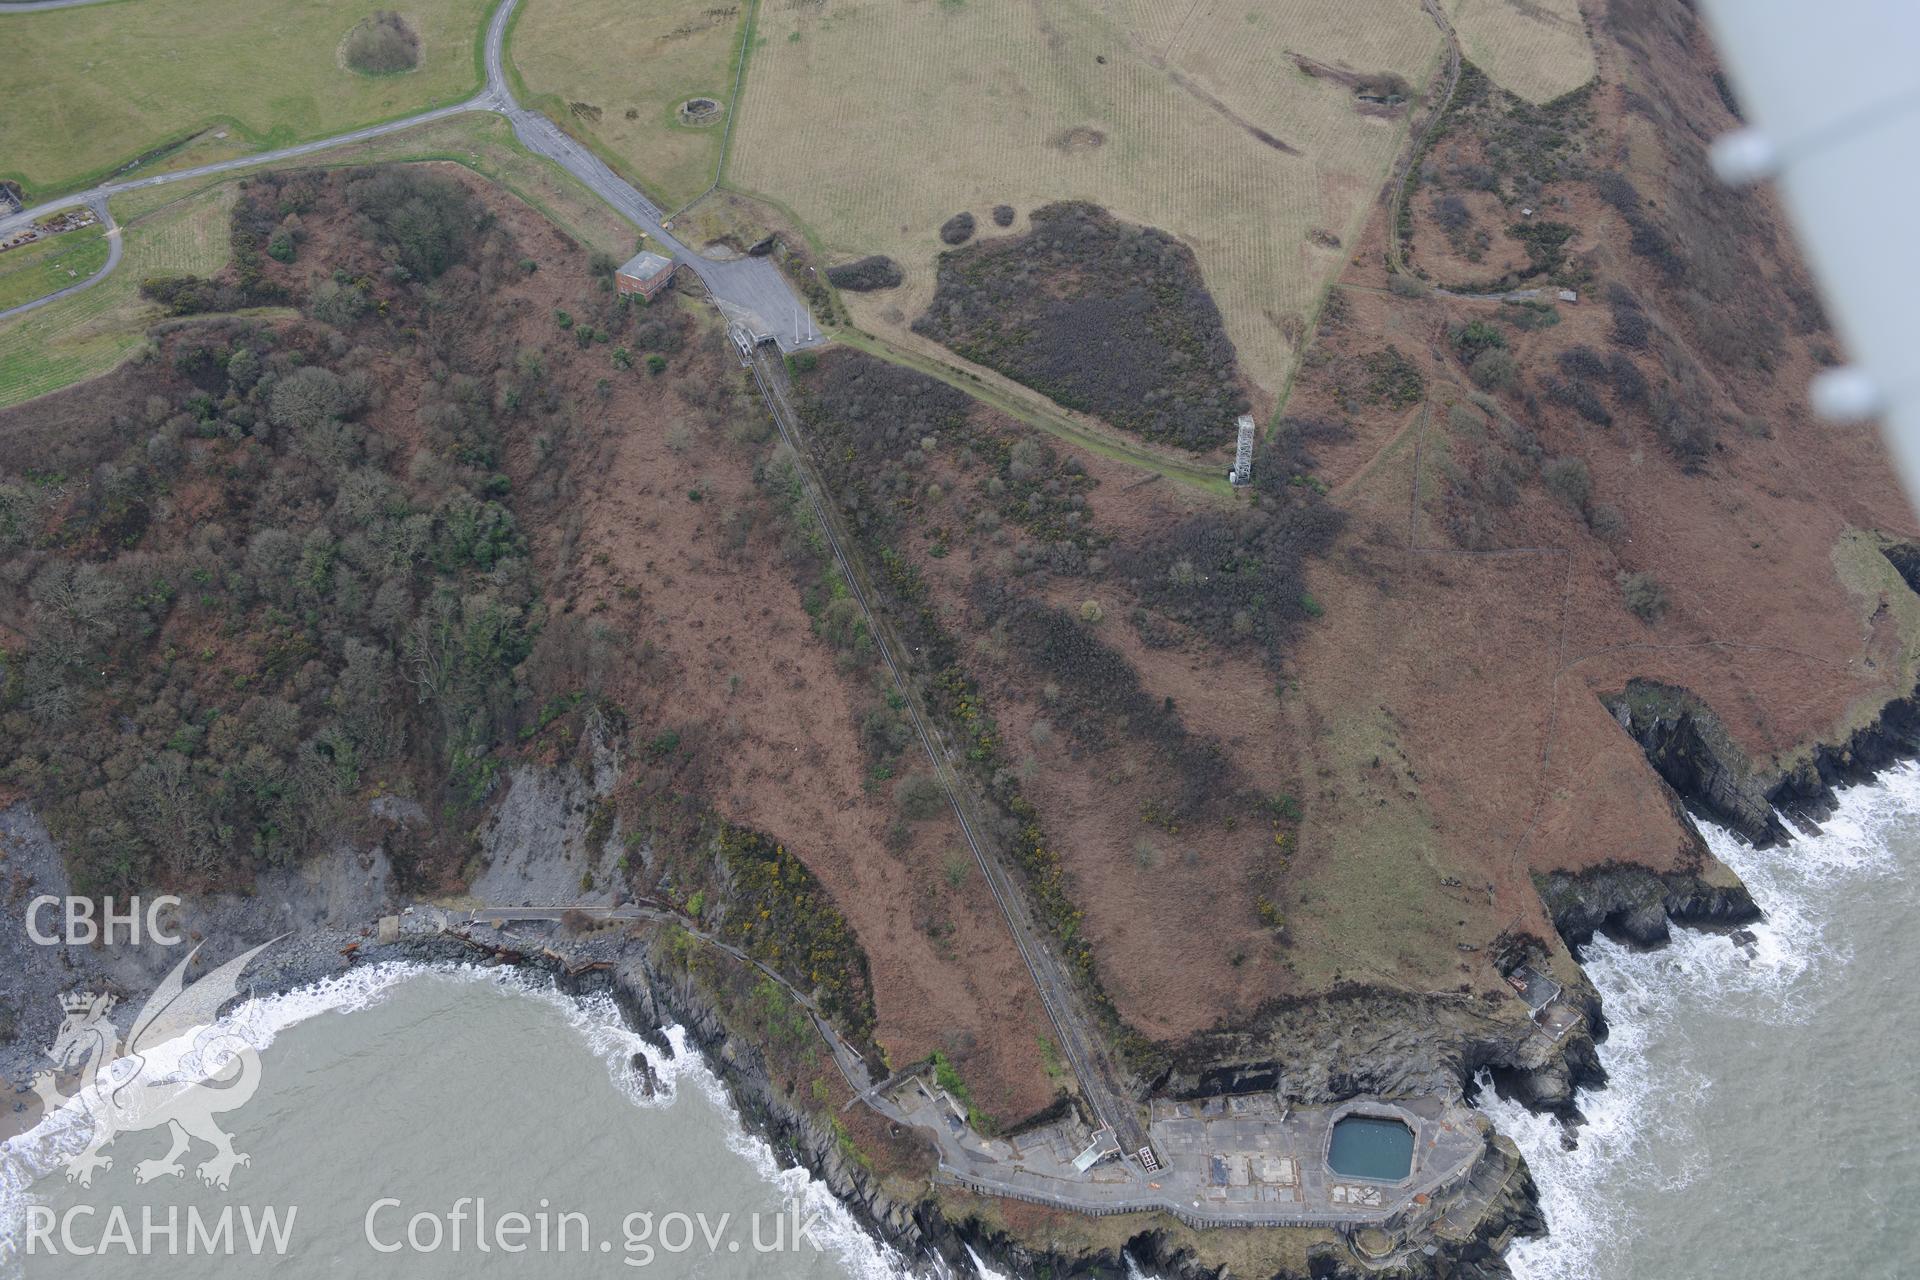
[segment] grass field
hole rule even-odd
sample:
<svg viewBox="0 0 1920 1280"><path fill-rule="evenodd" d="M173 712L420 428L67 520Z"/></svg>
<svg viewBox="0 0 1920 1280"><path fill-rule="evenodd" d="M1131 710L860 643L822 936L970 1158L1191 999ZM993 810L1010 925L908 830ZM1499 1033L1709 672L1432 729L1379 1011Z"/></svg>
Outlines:
<svg viewBox="0 0 1920 1280"><path fill-rule="evenodd" d="M522 103L536 108L591 145L671 212L707 191L717 174L725 128L724 118L695 127L681 123L678 106L693 97L707 97L725 106L731 103L746 0L524 0L514 19L509 55Z"/></svg>
<svg viewBox="0 0 1920 1280"><path fill-rule="evenodd" d="M130 192L113 201L113 213L128 244L118 270L91 289L0 325L0 407L16 404L109 371L139 348L158 309L140 298L140 279L155 273L212 273L227 264L227 213L234 199L236 178L224 177ZM502 117L474 113L340 148L309 159L309 165L362 165L411 159L448 159L497 182L537 209L585 247L620 254L634 250L637 231L558 166L523 149Z"/></svg>
<svg viewBox="0 0 1920 1280"><path fill-rule="evenodd" d="M0 15L0 47L8 50L7 110L0 114L0 176L20 180L33 195L83 187L142 155L210 130L230 135L212 142L265 150L462 100L480 84L477 43L491 0L417 0L404 10L421 39L421 65L410 73L372 78L349 72L338 61L338 49L348 30L376 7L371 0L287 0L268 6L248 0L141 0L38 13Z"/></svg>
<svg viewBox="0 0 1920 1280"><path fill-rule="evenodd" d="M139 297L138 285L143 276L171 272L212 273L227 261L227 213L236 192L236 178L228 177L131 192L114 200L113 209L126 241L121 267L94 288L0 325L0 406L18 403L110 370L141 346L146 328L157 318L157 309ZM451 160L493 179L536 208L588 248L618 254L632 251L636 231L561 169L521 149L501 117L475 113L324 153L308 164L339 165L411 160Z"/></svg>
<svg viewBox="0 0 1920 1280"><path fill-rule="evenodd" d="M958 210L972 210L985 234L996 233L987 214L996 203L1012 204L1022 217L1038 204L1069 198L1090 199L1126 219L1166 229L1192 246L1248 372L1269 394L1279 391L1322 289L1349 249L1314 245L1307 232L1321 229L1349 247L1404 136L1405 121L1361 115L1349 87L1299 72L1289 52L1423 83L1436 63L1440 34L1415 5L1379 0L1290 0L1272 5L1097 4L1080 0L1037 6L1001 0L886 6L828 0L818 5L769 6L760 13L726 177L728 185L778 200L803 221L831 259L880 252L896 258L908 277L902 289L846 299L857 322L910 349L918 347L904 327L931 297L938 226Z"/></svg>
<svg viewBox="0 0 1920 1280"><path fill-rule="evenodd" d="M1593 50L1576 0L1451 0L1452 20L1466 56L1502 87L1530 102L1543 103L1582 86L1597 73Z"/></svg>
<svg viewBox="0 0 1920 1280"><path fill-rule="evenodd" d="M4 310L45 296L93 275L107 261L108 249L104 227L97 225L55 236L0 254L0 310Z"/></svg>
<svg viewBox="0 0 1920 1280"><path fill-rule="evenodd" d="M231 182L189 194L139 193L140 204L115 214L121 221L126 253L119 268L96 287L0 325L0 405L15 404L113 368L141 345L145 327L158 315L158 308L139 297L138 284L143 277L168 273L207 273L218 269L227 259L227 216L236 189Z"/></svg>

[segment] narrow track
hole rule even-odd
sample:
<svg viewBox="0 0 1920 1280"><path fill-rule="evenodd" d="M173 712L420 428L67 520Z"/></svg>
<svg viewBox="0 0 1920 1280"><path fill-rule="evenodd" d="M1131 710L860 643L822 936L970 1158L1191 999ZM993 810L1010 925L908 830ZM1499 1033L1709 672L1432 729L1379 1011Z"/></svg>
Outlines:
<svg viewBox="0 0 1920 1280"><path fill-rule="evenodd" d="M104 214L110 197L130 191L271 165L382 136L468 112L491 111L506 117L521 145L559 165L650 238L663 251L697 275L730 322L743 325L789 351L825 342L805 303L774 263L765 257L716 262L683 245L664 228L662 212L636 188L540 113L525 109L515 101L503 66L506 32L518 0L501 0L491 15L484 39L485 86L465 102L299 145L174 172L106 184L0 217L0 234L52 213L84 203ZM58 294L0 312L0 321L99 283L118 261L117 253L104 271ZM0 16L21 9L0 7Z"/></svg>
<svg viewBox="0 0 1920 1280"><path fill-rule="evenodd" d="M915 687L908 682L895 653L905 650L890 623L872 608L863 571L845 549L844 533L800 431L799 418L786 393L783 369L763 345L755 348L748 362L782 439L794 455L811 506L841 572L874 637L876 648L906 703L912 725L976 863L1006 921L1096 1123L1112 1129L1128 1159L1126 1168L1137 1173L1134 1158L1149 1145L1147 1134L1096 1022L1082 1007L1081 996L1049 947L1017 885L1012 884L1006 867L981 842L974 797L961 779L943 736L931 726Z"/></svg>
<svg viewBox="0 0 1920 1280"><path fill-rule="evenodd" d="M1443 89L1435 101L1430 119L1418 133L1410 135L1406 155L1395 167L1390 183L1387 216L1387 265L1390 274L1406 274L1404 246L1400 233L1400 218L1418 162L1446 117L1457 89L1462 65L1462 56L1458 36L1437 0L1421 0L1422 9L1439 29L1445 42L1446 60Z"/></svg>

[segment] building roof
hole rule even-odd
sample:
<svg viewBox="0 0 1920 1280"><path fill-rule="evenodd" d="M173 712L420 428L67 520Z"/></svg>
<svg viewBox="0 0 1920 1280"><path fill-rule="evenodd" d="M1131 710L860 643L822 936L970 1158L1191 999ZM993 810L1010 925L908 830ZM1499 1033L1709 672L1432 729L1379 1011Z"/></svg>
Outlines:
<svg viewBox="0 0 1920 1280"><path fill-rule="evenodd" d="M640 280L649 280L673 268L674 264L671 259L650 250L641 250L619 268L619 273Z"/></svg>

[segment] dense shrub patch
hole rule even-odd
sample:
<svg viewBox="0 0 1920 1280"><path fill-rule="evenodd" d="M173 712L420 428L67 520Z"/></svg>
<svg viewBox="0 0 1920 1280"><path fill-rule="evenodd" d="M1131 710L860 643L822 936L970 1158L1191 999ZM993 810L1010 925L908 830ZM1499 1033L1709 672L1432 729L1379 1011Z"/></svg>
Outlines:
<svg viewBox="0 0 1920 1280"><path fill-rule="evenodd" d="M850 927L817 879L782 845L759 832L722 823L715 838L718 857L727 881L726 905L717 932L803 989L816 992L821 1008L858 1042L871 1035L875 1019L868 962Z"/></svg>
<svg viewBox="0 0 1920 1280"><path fill-rule="evenodd" d="M366 75L385 75L411 70L418 65L420 39L398 12L383 9L362 20L348 35L344 52L346 63L354 70Z"/></svg>
<svg viewBox="0 0 1920 1280"><path fill-rule="evenodd" d="M1287 420L1276 441L1265 442L1256 452L1252 501L1245 507L1196 515L1160 535L1114 553L1115 570L1146 605L1223 647L1253 644L1277 664L1298 624L1316 614L1305 593L1304 561L1326 551L1340 528L1342 518L1305 474L1309 464L1303 451L1313 425Z"/></svg>
<svg viewBox="0 0 1920 1280"><path fill-rule="evenodd" d="M975 216L970 212L963 211L950 217L939 229L939 236L942 242L950 246L959 246L972 238L976 228Z"/></svg>
<svg viewBox="0 0 1920 1280"><path fill-rule="evenodd" d="M1657 622L1665 613L1668 607L1668 598L1662 585L1650 572L1622 572L1617 576L1625 605L1644 622L1651 624Z"/></svg>
<svg viewBox="0 0 1920 1280"><path fill-rule="evenodd" d="M1564 379L1548 375L1542 384L1551 400L1574 409L1582 418L1597 425L1610 426L1613 417L1590 384L1577 377Z"/></svg>
<svg viewBox="0 0 1920 1280"><path fill-rule="evenodd" d="M484 230L492 218L457 181L439 173L409 167L385 167L357 172L348 182L346 195L349 206L366 221L369 236L401 267L419 279L434 280L463 257L476 234Z"/></svg>
<svg viewBox="0 0 1920 1280"><path fill-rule="evenodd" d="M1364 363L1368 378L1365 391L1372 400L1397 407L1406 407L1418 403L1425 394L1425 380L1417 364L1392 345L1365 358Z"/></svg>
<svg viewBox="0 0 1920 1280"><path fill-rule="evenodd" d="M1084 516L1084 496L1093 484L1076 459L1064 458L1050 444L989 429L974 419L970 397L939 380L883 361L842 356L826 361L803 381L800 408L810 434L819 442L820 465L844 510L862 532L871 532L892 546L933 502L924 473L934 453L959 457L970 500L963 511L942 512L960 528L935 525L924 530L937 546L958 532L983 532L1000 522L1026 530L1048 547L1048 567L1077 573L1104 542Z"/></svg>
<svg viewBox="0 0 1920 1280"><path fill-rule="evenodd" d="M829 267L827 271L828 280L835 288L863 292L898 287L903 278L898 265L890 258L883 255L871 255L849 263Z"/></svg>
<svg viewBox="0 0 1920 1280"><path fill-rule="evenodd" d="M1235 352L1190 250L1162 231L1122 223L1094 205L1064 202L1033 211L1030 232L941 254L934 302L913 327L966 357L1032 387L1068 408L1085 410L1145 437L1199 450L1230 438L1235 417L1248 407L1238 379Z"/></svg>

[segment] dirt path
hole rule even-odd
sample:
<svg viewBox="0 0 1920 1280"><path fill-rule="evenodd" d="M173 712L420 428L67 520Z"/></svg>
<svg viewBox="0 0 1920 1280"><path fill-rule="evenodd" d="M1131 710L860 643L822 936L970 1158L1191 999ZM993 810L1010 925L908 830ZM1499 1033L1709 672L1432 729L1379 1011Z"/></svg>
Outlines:
<svg viewBox="0 0 1920 1280"><path fill-rule="evenodd" d="M1416 133L1410 133L1406 155L1395 165L1390 182L1387 215L1387 264L1390 274L1407 274L1400 230L1401 212L1409 195L1409 187L1418 162L1445 119L1459 82L1462 58L1458 37L1437 0L1422 0L1422 8L1441 31L1446 47L1446 66L1443 73L1444 88L1433 104L1429 121Z"/></svg>

